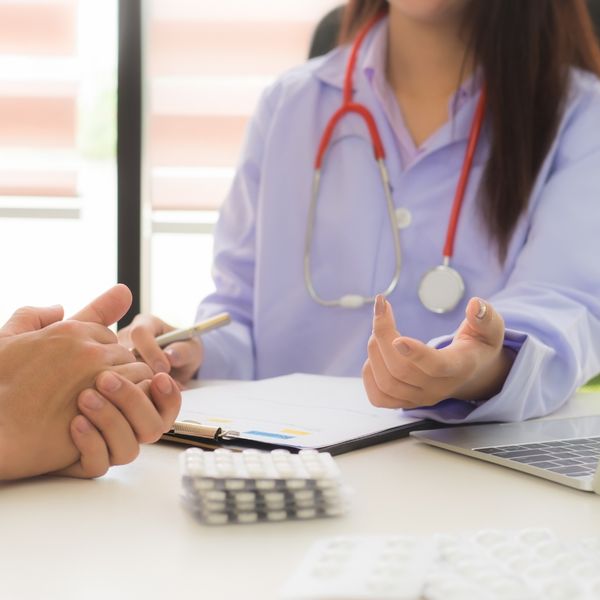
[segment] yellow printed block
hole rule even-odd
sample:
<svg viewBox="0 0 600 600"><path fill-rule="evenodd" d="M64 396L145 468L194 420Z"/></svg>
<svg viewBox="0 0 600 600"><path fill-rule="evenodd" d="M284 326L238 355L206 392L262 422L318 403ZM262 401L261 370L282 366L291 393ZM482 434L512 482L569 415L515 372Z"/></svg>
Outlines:
<svg viewBox="0 0 600 600"><path fill-rule="evenodd" d="M283 429L282 428L281 433L298 436L306 435L310 435L310 432L292 429Z"/></svg>

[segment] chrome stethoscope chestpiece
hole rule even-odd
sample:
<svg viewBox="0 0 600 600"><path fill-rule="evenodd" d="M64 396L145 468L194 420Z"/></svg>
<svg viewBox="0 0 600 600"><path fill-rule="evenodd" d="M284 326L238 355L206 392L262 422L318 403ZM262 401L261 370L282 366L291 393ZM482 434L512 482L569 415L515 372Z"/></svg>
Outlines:
<svg viewBox="0 0 600 600"><path fill-rule="evenodd" d="M424 307L433 312L439 314L447 313L453 310L459 303L464 296L465 288L463 280L460 274L454 269L446 264L442 264L435 267L426 272L422 278L418 289L418 293L420 300Z"/></svg>

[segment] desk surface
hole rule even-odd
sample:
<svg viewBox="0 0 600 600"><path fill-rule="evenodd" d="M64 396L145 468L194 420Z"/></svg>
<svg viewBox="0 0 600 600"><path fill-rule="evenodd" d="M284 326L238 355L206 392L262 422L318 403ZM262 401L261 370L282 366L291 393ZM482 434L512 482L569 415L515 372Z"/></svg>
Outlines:
<svg viewBox="0 0 600 600"><path fill-rule="evenodd" d="M100 480L86 481L44 478L0 486L0 598L59 600L202 598L226 599L241 598L268 600L276 598L279 589L314 540L331 535L398 533L421 534L495 528L550 527L566 539L578 536L600 535L600 497L521 473L431 447L408 438L336 457L345 480L354 489L351 511L343 518L298 522L208 527L196 522L179 504L178 446L160 444L144 447L136 463L113 469ZM600 393L579 395L553 417L600 413Z"/></svg>

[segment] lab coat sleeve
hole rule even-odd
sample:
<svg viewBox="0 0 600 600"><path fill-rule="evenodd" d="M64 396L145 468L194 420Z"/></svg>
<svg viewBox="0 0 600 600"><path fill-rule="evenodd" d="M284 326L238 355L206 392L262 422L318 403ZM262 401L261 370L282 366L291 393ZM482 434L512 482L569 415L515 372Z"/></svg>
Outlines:
<svg viewBox="0 0 600 600"><path fill-rule="evenodd" d="M506 327L505 344L517 351L515 361L500 393L477 406L453 399L446 400L431 408L411 410L411 415L432 418L446 423L492 421L516 421L545 415L557 409L583 384L600 371L600 92L598 87L573 110L561 135L543 186L531 211L530 230L505 287L488 300L504 318ZM430 341L437 347L450 343L451 336Z"/></svg>
<svg viewBox="0 0 600 600"><path fill-rule="evenodd" d="M274 91L272 87L263 94L256 113L250 123L236 173L230 190L222 206L214 237L214 257L212 274L216 290L202 301L197 312L197 320L224 311L230 312L232 324L203 336L204 359L197 376L201 378L250 379L254 378L253 313L256 215L260 181L261 164L264 142Z"/></svg>

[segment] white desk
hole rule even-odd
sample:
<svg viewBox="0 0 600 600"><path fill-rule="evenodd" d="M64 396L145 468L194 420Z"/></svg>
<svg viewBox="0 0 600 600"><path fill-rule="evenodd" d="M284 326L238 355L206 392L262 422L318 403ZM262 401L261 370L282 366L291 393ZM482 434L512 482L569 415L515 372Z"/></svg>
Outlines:
<svg viewBox="0 0 600 600"><path fill-rule="evenodd" d="M45 478L0 486L0 598L4 600L98 600L185 598L271 600L312 542L319 537L343 534L405 533L416 534L489 528L551 527L567 539L575 536L600 535L600 496L575 490L528 475L424 445L410 438L338 456L346 482L356 490L349 515L331 520L208 527L196 522L179 504L178 456L182 447L160 444L143 448L139 459L131 465L114 469L96 482ZM581 394L553 418L573 414L600 414L600 394Z"/></svg>

